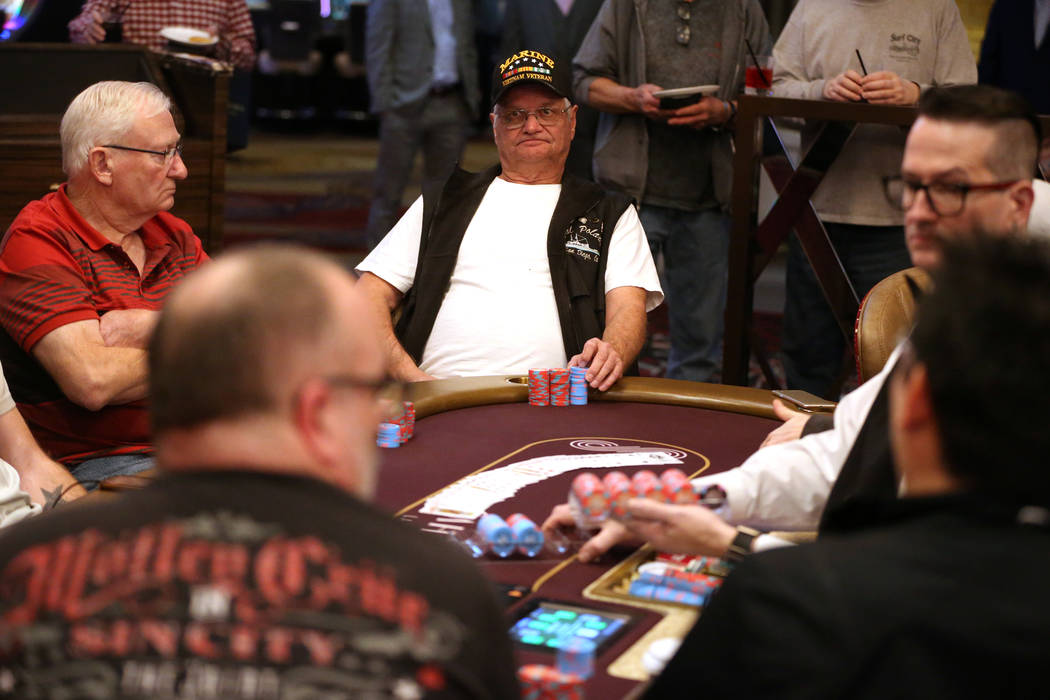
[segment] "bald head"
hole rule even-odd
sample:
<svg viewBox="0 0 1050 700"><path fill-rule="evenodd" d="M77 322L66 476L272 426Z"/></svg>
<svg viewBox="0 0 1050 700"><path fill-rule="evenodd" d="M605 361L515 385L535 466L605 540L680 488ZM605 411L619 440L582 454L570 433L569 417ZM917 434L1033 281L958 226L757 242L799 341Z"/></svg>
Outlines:
<svg viewBox="0 0 1050 700"><path fill-rule="evenodd" d="M288 409L297 387L310 376L332 372L360 360L374 363L379 350L370 328L360 329L351 320L369 318L348 274L336 264L315 253L289 246L263 246L226 255L189 276L169 298L157 327L150 348L151 391L155 434L257 414L279 413Z"/></svg>

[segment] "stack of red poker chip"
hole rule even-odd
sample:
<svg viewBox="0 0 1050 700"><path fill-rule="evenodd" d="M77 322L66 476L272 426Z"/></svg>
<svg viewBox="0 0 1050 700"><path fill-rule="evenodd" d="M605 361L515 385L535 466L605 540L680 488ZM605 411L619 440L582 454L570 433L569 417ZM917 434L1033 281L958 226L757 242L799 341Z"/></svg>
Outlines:
<svg viewBox="0 0 1050 700"><path fill-rule="evenodd" d="M410 439L414 436L415 410L413 402L409 401L403 401L401 414L399 416L397 423L399 427L401 443L403 443Z"/></svg>
<svg viewBox="0 0 1050 700"><path fill-rule="evenodd" d="M631 489L631 480L622 472L614 471L606 474L603 481L609 504L609 516L616 518L624 518L627 514L627 503L634 495Z"/></svg>
<svg viewBox="0 0 1050 700"><path fill-rule="evenodd" d="M585 529L596 525L605 519L608 509L608 499L603 482L595 474L588 472L584 472L573 479L570 494L570 504L579 527Z"/></svg>
<svg viewBox="0 0 1050 700"><path fill-rule="evenodd" d="M519 667L517 674L521 689L521 700L583 700L583 679L573 674L565 674L550 666L535 664Z"/></svg>
<svg viewBox="0 0 1050 700"><path fill-rule="evenodd" d="M550 404L550 393L549 370L545 369L530 369L528 377L528 390L529 404L536 406L546 406Z"/></svg>
<svg viewBox="0 0 1050 700"><path fill-rule="evenodd" d="M691 482L684 472L675 468L664 470L660 478L663 484L664 492L669 503L682 505L695 504L698 499Z"/></svg>
<svg viewBox="0 0 1050 700"><path fill-rule="evenodd" d="M550 402L552 406L570 406L570 370L567 368L554 368L549 370L550 386Z"/></svg>
<svg viewBox="0 0 1050 700"><path fill-rule="evenodd" d="M663 482L659 479L654 472L647 470L643 470L634 474L631 481L631 489L635 496L642 498L649 498L661 502L667 502L667 497Z"/></svg>

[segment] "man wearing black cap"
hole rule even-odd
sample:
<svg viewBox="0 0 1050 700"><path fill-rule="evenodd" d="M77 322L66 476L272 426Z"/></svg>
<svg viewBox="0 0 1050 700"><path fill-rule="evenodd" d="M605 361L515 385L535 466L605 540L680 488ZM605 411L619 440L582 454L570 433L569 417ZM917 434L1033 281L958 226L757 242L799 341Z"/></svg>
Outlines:
<svg viewBox="0 0 1050 700"><path fill-rule="evenodd" d="M645 336L645 313L660 303L662 294L643 231L631 201L563 172L574 130L576 107L571 104L568 66L538 51L522 50L498 65L493 80L491 123L501 163L481 173L454 172L446 181L425 184L422 196L359 267L361 286L385 330L391 373L404 381L453 376L523 373L531 367L588 366L587 380L594 389L607 390L636 357ZM390 313L400 307L401 314L395 329Z"/></svg>

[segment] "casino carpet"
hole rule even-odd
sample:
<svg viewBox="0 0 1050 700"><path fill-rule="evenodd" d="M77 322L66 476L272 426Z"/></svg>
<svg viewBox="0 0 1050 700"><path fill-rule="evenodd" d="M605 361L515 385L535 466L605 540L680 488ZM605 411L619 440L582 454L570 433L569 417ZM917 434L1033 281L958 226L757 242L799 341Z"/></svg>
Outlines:
<svg viewBox="0 0 1050 700"><path fill-rule="evenodd" d="M253 131L248 147L229 156L226 167L225 247L230 248L262 241L294 241L327 251L351 268L366 254L365 232L377 146L374 132L360 126L352 132ZM666 309L662 306L649 315L649 340L638 362L642 376L664 376L669 342ZM755 335L767 352L774 373L782 379L784 371L776 355L779 345L780 313L755 312ZM462 164L467 170L481 170L497 160L492 140L481 136L470 140ZM419 167L403 199L406 206L419 194ZM766 386L760 367L753 360L750 375L751 386Z"/></svg>

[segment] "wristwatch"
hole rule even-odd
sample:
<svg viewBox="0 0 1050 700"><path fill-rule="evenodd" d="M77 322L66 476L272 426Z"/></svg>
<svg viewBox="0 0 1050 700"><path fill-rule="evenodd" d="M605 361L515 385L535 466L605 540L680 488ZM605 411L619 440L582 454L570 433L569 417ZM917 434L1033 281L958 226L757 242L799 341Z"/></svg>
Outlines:
<svg viewBox="0 0 1050 700"><path fill-rule="evenodd" d="M734 564L739 562L752 553L753 541L762 533L746 526L736 526L737 533L729 547L724 558L727 561Z"/></svg>

